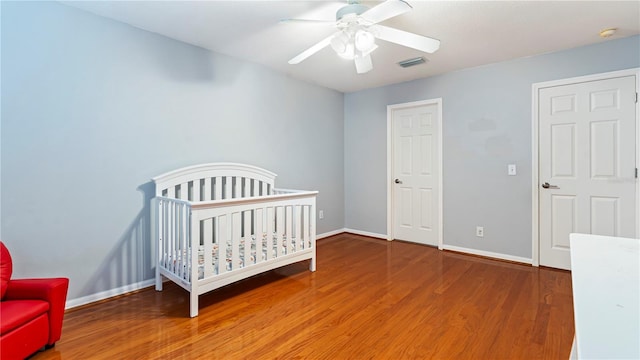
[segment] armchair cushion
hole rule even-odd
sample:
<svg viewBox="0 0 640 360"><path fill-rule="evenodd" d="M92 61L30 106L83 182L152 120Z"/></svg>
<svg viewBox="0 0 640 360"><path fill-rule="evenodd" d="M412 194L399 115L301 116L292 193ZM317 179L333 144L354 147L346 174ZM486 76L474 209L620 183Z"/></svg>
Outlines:
<svg viewBox="0 0 640 360"><path fill-rule="evenodd" d="M50 325L49 338L47 344L51 345L60 339L69 279L65 278L44 278L42 279L14 279L10 281L3 301L18 300L22 300L26 299L33 300L42 300L49 304L48 309L49 327Z"/></svg>
<svg viewBox="0 0 640 360"><path fill-rule="evenodd" d="M0 302L0 308L2 316L2 320L0 324L0 335L4 335L9 332L35 319L39 316L46 313L49 309L49 303L41 300L12 300Z"/></svg>
<svg viewBox="0 0 640 360"><path fill-rule="evenodd" d="M4 243L0 242L0 299L1 301L4 297L8 287L8 284L12 274L12 260L9 252Z"/></svg>

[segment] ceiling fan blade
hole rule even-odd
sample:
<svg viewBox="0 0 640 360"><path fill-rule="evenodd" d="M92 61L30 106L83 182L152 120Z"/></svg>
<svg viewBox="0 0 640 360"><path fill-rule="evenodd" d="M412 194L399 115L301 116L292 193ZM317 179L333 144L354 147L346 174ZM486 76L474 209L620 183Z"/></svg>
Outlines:
<svg viewBox="0 0 640 360"><path fill-rule="evenodd" d="M319 51L330 44L333 37L340 32L337 32L322 40L288 61L289 64L297 64Z"/></svg>
<svg viewBox="0 0 640 360"><path fill-rule="evenodd" d="M373 68L372 60L370 54L365 55L367 56L359 56L355 57L354 62L355 62L356 70L358 74L362 74L371 71Z"/></svg>
<svg viewBox="0 0 640 360"><path fill-rule="evenodd" d="M400 0L388 0L368 10L359 16L370 23L375 24L404 13L409 11L413 8L409 4L404 1Z"/></svg>
<svg viewBox="0 0 640 360"><path fill-rule="evenodd" d="M319 24L328 24L335 25L335 20L328 20L308 19L288 18L284 19L282 19L278 22L283 23L300 23Z"/></svg>
<svg viewBox="0 0 640 360"><path fill-rule="evenodd" d="M440 40L435 39L412 33L381 25L376 25L369 27L374 35L374 36L382 40L394 43L415 49L423 52L432 53L438 50L440 45Z"/></svg>

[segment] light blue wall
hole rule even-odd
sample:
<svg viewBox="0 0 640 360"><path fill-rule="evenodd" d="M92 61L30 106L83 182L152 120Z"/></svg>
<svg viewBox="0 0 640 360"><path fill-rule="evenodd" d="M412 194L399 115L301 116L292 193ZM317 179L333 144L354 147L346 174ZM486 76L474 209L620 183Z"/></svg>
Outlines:
<svg viewBox="0 0 640 360"><path fill-rule="evenodd" d="M347 228L386 235L386 187L387 105L436 98L443 98L443 160L444 244L527 258L531 258L532 195L531 186L532 151L531 140L531 87L533 83L637 67L640 67L640 37L636 36L574 49L453 72L438 76L349 94L345 94L345 224ZM509 163L517 164L518 176L507 176L507 167ZM474 235L477 224L485 227L485 237L481 240Z"/></svg>
<svg viewBox="0 0 640 360"><path fill-rule="evenodd" d="M277 187L319 190L318 207L325 210L325 218L318 221L318 233L344 228L343 94L291 79L260 66L214 53L53 2L2 2L1 217L1 237L13 253L15 277L66 276L71 278L69 298L75 299L150 279L153 275L148 234L148 200L154 189L148 183L150 178L178 167L205 162L225 161L249 163L278 173Z"/></svg>
<svg viewBox="0 0 640 360"><path fill-rule="evenodd" d="M254 64L233 59L53 2L1 2L2 30L1 56L0 237L9 246L15 259L15 276L66 276L71 278L70 299L88 296L153 278L148 233L148 200L153 190L148 182L151 177L182 166L204 162L231 161L253 164L277 172L279 187L319 190L318 207L325 211L325 219L318 222L318 233L346 228L386 234L386 105L442 97L444 120L444 236L447 244L525 257L531 257L531 83L640 66L640 37L632 38L450 73L435 77L345 95L297 81ZM486 236L481 243L473 236L476 225L485 225ZM507 163L518 164L518 177L506 177Z"/></svg>

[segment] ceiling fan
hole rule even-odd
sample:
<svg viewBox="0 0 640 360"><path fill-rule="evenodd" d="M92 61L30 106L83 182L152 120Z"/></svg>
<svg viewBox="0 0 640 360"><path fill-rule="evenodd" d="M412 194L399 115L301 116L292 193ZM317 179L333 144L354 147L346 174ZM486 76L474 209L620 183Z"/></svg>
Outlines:
<svg viewBox="0 0 640 360"><path fill-rule="evenodd" d="M403 0L387 0L377 6L370 8L355 1L350 0L349 4L339 9L336 14L335 25L338 31L317 43L288 61L289 64L297 64L324 48L330 45L339 56L354 61L357 73L362 74L372 70L373 66L370 54L378 47L375 42L376 39L394 43L428 53L432 53L439 49L440 44L439 40L381 25L378 23L412 10L411 6ZM286 21L321 22L327 22L322 21L299 19L287 19Z"/></svg>

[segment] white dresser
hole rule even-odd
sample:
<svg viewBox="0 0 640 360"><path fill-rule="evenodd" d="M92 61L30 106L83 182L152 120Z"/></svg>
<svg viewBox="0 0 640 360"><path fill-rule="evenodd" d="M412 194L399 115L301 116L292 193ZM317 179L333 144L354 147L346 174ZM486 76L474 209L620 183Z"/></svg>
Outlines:
<svg viewBox="0 0 640 360"><path fill-rule="evenodd" d="M570 234L572 278L575 325L575 338L572 356L581 359L640 359L640 240L624 238L579 234Z"/></svg>

